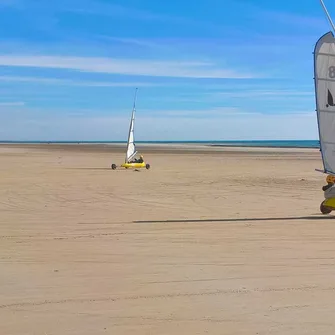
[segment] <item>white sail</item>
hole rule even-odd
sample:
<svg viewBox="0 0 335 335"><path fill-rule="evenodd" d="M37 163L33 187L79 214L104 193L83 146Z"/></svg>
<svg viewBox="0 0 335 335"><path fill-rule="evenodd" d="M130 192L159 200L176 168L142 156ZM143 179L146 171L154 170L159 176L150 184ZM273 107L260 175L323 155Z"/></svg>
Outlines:
<svg viewBox="0 0 335 335"><path fill-rule="evenodd" d="M136 88L132 113L132 117L131 118L127 144L126 163L127 163L133 159L137 153L134 141L134 123L135 119L136 103L137 92L137 88Z"/></svg>
<svg viewBox="0 0 335 335"><path fill-rule="evenodd" d="M320 146L325 173L335 174L335 39L332 32L329 32L320 38L315 47L314 56L314 72L316 103L317 115L319 132Z"/></svg>

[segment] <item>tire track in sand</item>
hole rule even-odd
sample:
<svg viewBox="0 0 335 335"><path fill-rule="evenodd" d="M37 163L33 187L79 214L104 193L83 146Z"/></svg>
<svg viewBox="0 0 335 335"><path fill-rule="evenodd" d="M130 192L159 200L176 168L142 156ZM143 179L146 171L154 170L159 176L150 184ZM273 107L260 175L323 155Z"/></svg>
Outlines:
<svg viewBox="0 0 335 335"><path fill-rule="evenodd" d="M240 294L250 294L258 292L260 293L277 292L301 292L312 291L318 289L321 291L335 291L335 287L320 288L317 286L302 286L300 287L269 288L259 289L261 288L249 289L244 288L240 289L234 289L216 290L204 292L175 293L160 294L152 295L137 295L125 297L106 297L76 298L48 300L34 301L21 302L5 304L0 305L0 309L5 309L21 307L31 307L47 305L54 305L76 303L92 303L109 302L138 300L159 299L186 298L204 296L215 296L233 294L233 295Z"/></svg>

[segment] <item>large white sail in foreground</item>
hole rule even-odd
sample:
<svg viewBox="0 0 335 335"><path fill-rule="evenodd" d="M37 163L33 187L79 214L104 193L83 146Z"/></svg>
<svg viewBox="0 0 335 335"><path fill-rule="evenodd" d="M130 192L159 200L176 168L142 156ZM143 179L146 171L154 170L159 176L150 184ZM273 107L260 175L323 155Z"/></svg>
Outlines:
<svg viewBox="0 0 335 335"><path fill-rule="evenodd" d="M129 132L128 137L127 148L126 159L126 163L127 163L133 159L137 153L134 141L134 123L135 119L136 103L137 92L137 88L136 88L132 113L130 124Z"/></svg>
<svg viewBox="0 0 335 335"><path fill-rule="evenodd" d="M314 71L317 117L318 121L319 135L323 164L325 173L335 174L335 39L333 33L329 32L321 37L315 46L314 57Z"/></svg>

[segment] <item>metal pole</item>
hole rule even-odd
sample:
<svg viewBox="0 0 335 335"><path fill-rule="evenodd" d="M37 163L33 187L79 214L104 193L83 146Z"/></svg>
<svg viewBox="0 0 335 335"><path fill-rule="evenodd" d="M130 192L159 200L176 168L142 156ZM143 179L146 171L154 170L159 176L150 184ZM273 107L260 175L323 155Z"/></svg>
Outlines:
<svg viewBox="0 0 335 335"><path fill-rule="evenodd" d="M320 0L322 6L325 12L327 17L334 32L335 32L335 26L326 7L323 1L324 0Z"/></svg>

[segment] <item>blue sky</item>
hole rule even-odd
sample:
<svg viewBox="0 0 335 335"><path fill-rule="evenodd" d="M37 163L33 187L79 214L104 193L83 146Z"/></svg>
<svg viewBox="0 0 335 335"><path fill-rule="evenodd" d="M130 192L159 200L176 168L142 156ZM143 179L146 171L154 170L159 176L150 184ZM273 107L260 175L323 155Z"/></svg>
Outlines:
<svg viewBox="0 0 335 335"><path fill-rule="evenodd" d="M60 0L56 1L30 0L0 0L0 139L11 140L126 140L135 86L139 88L135 136L136 140L216 140L261 139L317 139L313 78L313 49L318 38L330 29L318 0L305 0L302 5L299 1L231 0L156 1L152 0ZM326 3L331 14L335 15L335 4L328 0Z"/></svg>

